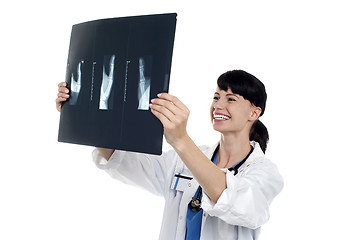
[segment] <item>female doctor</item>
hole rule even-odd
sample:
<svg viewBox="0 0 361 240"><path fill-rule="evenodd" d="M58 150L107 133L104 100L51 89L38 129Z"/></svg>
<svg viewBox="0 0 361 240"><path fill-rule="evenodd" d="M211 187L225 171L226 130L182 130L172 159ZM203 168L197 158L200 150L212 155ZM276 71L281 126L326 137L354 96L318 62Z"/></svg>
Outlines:
<svg viewBox="0 0 361 240"><path fill-rule="evenodd" d="M260 228L269 218L269 206L273 199L281 190L283 186L283 180L274 164L264 156L268 140L268 133L266 128L258 119L265 111L267 95L263 83L251 74L241 70L234 70L222 74L217 81L217 86L210 109L210 115L214 130L221 133L220 141L212 147L197 147L187 133L186 128L189 112L188 108L177 98L167 93L160 93L157 98L151 100L150 106L151 112L163 123L165 139L175 149L158 156L107 149L96 148L93 153L93 160L99 168L103 169L113 177L125 183L137 185L165 198L165 204L163 220L159 239L166 240L174 239L178 240L201 239L205 240L236 239L245 240L258 239ZM64 82L59 84L58 98L56 100L57 110L61 110L61 104L69 98L69 92Z"/></svg>

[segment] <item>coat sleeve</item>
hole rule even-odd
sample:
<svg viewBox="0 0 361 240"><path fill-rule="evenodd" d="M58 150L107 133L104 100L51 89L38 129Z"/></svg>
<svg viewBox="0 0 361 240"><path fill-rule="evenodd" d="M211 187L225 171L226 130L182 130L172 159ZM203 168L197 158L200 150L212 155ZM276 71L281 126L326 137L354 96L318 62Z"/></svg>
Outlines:
<svg viewBox="0 0 361 240"><path fill-rule="evenodd" d="M156 195L165 196L165 193L169 190L170 182L172 178L170 169L174 168L176 163L175 159L176 155L174 151L171 151L164 153L160 156L129 152L116 150L108 161L101 157L98 150L93 150L93 160L98 167L104 170L112 177L124 183L140 187Z"/></svg>
<svg viewBox="0 0 361 240"><path fill-rule="evenodd" d="M227 187L223 192L217 202L218 203L213 203L205 193L203 197L202 204L203 210L211 216L217 217L230 224L246 227L252 229L256 229L269 220L269 206L276 195L280 192L283 187L283 180L276 166L271 162L267 160L250 165L241 173L235 176L229 171L225 169Z"/></svg>

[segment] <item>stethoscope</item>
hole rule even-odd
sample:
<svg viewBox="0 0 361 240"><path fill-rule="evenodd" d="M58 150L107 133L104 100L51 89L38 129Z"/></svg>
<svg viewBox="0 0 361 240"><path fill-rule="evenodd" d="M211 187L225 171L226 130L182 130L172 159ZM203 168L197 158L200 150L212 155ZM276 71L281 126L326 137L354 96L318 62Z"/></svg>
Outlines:
<svg viewBox="0 0 361 240"><path fill-rule="evenodd" d="M197 212L201 210L201 202L202 192L202 188L200 185L196 194L196 196L193 196L191 201L190 201L188 205L192 211ZM238 172L238 169L244 164L251 154L253 152L254 148L255 147L251 146L251 149L247 156L242 160L235 165L230 168L228 168L229 171L233 171L235 176ZM219 145L218 145L213 154L211 160L213 163L215 159L215 155L216 156L218 157Z"/></svg>

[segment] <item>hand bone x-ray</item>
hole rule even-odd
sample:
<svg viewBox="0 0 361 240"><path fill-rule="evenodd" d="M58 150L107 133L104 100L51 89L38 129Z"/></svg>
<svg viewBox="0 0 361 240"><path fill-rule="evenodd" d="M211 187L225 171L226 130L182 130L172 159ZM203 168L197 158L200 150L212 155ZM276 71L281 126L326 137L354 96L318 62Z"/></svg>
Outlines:
<svg viewBox="0 0 361 240"><path fill-rule="evenodd" d="M77 72L76 77L74 77L74 73L72 73L71 78L71 83L70 88L71 92L71 96L69 100L69 104L71 105L75 105L77 102L79 94L81 87L81 81L82 69L82 65L84 62L83 60L79 62L77 66Z"/></svg>
<svg viewBox="0 0 361 240"><path fill-rule="evenodd" d="M139 75L138 96L138 102L139 100L138 109L141 110L149 110L150 92L150 88L151 78L148 76L152 75L150 73L151 63L150 58L147 58L147 64L145 58L141 57L140 59L139 57Z"/></svg>
<svg viewBox="0 0 361 240"><path fill-rule="evenodd" d="M115 56L116 55L111 55L110 58L107 56L104 57L103 74L102 82L100 92L100 94L99 109L106 110L108 110L108 106L109 98L111 91L113 83L114 66Z"/></svg>

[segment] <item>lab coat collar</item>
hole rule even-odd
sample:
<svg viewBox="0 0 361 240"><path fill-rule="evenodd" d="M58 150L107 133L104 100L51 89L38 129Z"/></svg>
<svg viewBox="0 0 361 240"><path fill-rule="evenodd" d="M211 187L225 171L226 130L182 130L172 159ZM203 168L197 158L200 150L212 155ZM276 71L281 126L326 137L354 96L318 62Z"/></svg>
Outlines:
<svg viewBox="0 0 361 240"><path fill-rule="evenodd" d="M247 163L253 162L256 159L260 157L264 157L264 154L258 142L252 141L250 141L250 144L254 149L252 153L247 160ZM217 147L220 143L220 141L218 141L218 142L208 149L209 150L205 153L208 158L211 159L212 156Z"/></svg>

